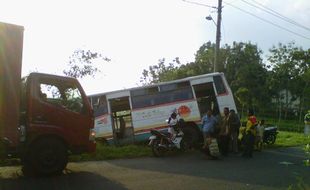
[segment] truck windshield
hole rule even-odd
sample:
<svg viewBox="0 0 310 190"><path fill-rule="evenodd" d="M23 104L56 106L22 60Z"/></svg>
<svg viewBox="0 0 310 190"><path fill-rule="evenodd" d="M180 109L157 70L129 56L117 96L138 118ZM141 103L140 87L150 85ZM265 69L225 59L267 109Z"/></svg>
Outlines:
<svg viewBox="0 0 310 190"><path fill-rule="evenodd" d="M75 86L63 84L59 84L55 83L56 84L46 83L40 83L40 93L39 95L41 100L48 103L59 106L61 106L71 111L80 113L82 111L83 107L83 102L81 94L78 88Z"/></svg>

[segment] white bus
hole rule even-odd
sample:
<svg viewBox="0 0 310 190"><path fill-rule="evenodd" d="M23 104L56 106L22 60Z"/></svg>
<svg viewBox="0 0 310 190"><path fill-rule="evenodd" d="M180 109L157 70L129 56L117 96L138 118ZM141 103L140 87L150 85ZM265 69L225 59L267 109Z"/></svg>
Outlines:
<svg viewBox="0 0 310 190"><path fill-rule="evenodd" d="M146 140L150 135L150 129L167 130L167 125L166 120L175 108L186 123L183 130L188 141L195 143L202 141L201 124L201 118L208 109L212 109L214 114L220 114L225 107L236 110L236 108L232 93L223 73L211 73L177 80L139 87L97 94L90 95L89 99L94 109L95 121L95 129L97 138L103 139L109 143L126 143Z"/></svg>

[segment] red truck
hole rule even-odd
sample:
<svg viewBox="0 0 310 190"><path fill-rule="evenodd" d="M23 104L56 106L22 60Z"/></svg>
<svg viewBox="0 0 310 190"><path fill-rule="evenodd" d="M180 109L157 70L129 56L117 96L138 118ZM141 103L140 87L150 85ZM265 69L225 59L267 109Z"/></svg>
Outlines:
<svg viewBox="0 0 310 190"><path fill-rule="evenodd" d="M69 154L78 154L88 152L94 152L96 147L94 128L94 122L93 111L85 93L78 81L74 78L38 73L31 73L26 78L21 78L23 39L23 35L24 27L0 22L0 139L6 154L12 157L17 157L21 158L23 166L38 174L48 175L60 173L66 167Z"/></svg>

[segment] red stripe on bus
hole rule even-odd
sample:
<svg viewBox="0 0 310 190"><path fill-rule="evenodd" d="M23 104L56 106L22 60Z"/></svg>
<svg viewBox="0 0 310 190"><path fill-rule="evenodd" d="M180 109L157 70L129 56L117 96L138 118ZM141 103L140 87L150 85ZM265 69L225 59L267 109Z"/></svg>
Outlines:
<svg viewBox="0 0 310 190"><path fill-rule="evenodd" d="M225 93L218 94L217 96L224 96L229 95L229 91L228 93L227 89Z"/></svg>

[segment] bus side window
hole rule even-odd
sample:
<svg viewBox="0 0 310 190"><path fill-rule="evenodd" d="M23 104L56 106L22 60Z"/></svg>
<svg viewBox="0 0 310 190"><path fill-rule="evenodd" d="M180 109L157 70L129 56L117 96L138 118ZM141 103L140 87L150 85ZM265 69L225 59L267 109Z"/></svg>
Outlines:
<svg viewBox="0 0 310 190"><path fill-rule="evenodd" d="M226 93L226 89L223 81L221 76L219 75L215 76L213 76L213 78L215 86L217 93L218 94L224 94Z"/></svg>
<svg viewBox="0 0 310 190"><path fill-rule="evenodd" d="M94 115L95 117L109 113L108 112L108 110L106 98L105 96L100 96L102 97L97 98L97 102L95 103L98 103L93 106L94 108L93 107L94 111Z"/></svg>

